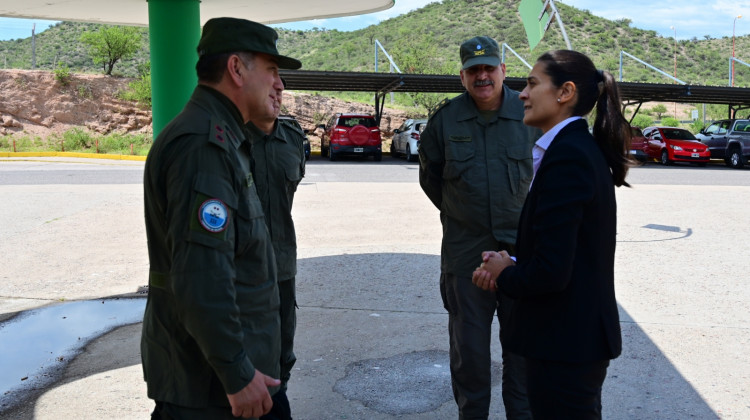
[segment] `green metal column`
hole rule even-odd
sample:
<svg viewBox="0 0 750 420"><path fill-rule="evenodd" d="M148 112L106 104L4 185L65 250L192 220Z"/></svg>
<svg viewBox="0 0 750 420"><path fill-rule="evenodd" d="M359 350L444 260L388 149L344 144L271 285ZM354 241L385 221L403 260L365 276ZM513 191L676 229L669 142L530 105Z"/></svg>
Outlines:
<svg viewBox="0 0 750 420"><path fill-rule="evenodd" d="M199 0L148 0L150 45L152 97L152 125L155 138L164 126L183 109L197 83L195 68L198 56L196 50L201 33Z"/></svg>

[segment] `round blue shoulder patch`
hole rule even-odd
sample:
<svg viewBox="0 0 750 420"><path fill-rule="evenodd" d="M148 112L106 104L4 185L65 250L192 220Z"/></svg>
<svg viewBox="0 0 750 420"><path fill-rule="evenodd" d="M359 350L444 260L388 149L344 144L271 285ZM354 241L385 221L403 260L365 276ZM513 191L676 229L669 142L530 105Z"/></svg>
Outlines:
<svg viewBox="0 0 750 420"><path fill-rule="evenodd" d="M199 209L198 216L201 226L208 231L214 233L221 232L226 229L228 222L228 211L226 205L221 200L213 198L202 203Z"/></svg>

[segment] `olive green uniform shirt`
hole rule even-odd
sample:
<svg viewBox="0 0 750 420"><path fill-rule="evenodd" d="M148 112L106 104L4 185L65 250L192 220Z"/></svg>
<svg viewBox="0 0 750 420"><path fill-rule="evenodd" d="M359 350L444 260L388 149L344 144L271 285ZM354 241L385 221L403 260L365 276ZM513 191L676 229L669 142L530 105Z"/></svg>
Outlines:
<svg viewBox="0 0 750 420"><path fill-rule="evenodd" d="M518 97L519 93L503 86L503 101L500 109L488 118L483 116L467 92L442 104L430 118L420 140L420 185L428 197L439 210L443 229L441 256L441 271L463 277L471 277L472 272L481 262L481 251L498 250L501 244L515 244L518 221L533 175L532 148L542 131L523 125L523 105Z"/></svg>
<svg viewBox="0 0 750 420"><path fill-rule="evenodd" d="M149 292L143 323L141 349L144 375L150 398L186 407L229 406L226 394L237 393L253 379L256 369L278 379L280 351L279 298L273 249L251 171L250 145L246 138L241 115L232 102L218 91L199 85L181 113L167 125L155 141L146 161L144 179L145 220L150 263Z"/></svg>
<svg viewBox="0 0 750 420"><path fill-rule="evenodd" d="M254 174L259 197L262 203L276 258L279 282L295 278L296 272L297 249L295 229L291 213L294 195L305 171L305 159L303 147L304 132L294 125L283 120L278 120L271 135L266 135L250 122L247 126L253 146Z"/></svg>

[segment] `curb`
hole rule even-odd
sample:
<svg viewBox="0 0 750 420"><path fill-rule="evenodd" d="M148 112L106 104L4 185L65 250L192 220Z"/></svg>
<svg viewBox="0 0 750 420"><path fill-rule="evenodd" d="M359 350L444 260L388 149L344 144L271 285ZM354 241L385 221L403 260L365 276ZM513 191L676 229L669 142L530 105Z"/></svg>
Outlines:
<svg viewBox="0 0 750 420"><path fill-rule="evenodd" d="M0 157L63 157L89 158L96 159L124 160L137 161L145 161L147 156L121 155L95 154L89 153L61 152L0 152Z"/></svg>

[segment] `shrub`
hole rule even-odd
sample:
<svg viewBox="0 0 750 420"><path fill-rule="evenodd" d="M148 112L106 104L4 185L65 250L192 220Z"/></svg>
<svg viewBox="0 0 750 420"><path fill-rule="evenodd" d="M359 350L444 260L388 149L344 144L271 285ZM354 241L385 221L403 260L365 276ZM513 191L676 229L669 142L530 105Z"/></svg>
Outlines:
<svg viewBox="0 0 750 420"><path fill-rule="evenodd" d="M135 101L146 107L151 107L152 92L151 89L151 78L150 74L140 76L142 77L129 83L127 89L118 93L118 97L125 100Z"/></svg>
<svg viewBox="0 0 750 420"><path fill-rule="evenodd" d="M82 84L77 87L78 96L85 99L91 99L93 98L93 94L91 89L89 85Z"/></svg>
<svg viewBox="0 0 750 420"><path fill-rule="evenodd" d="M92 148L94 144L94 140L89 132L79 127L75 127L62 133L62 138L66 150L84 150Z"/></svg>
<svg viewBox="0 0 750 420"><path fill-rule="evenodd" d="M698 133L705 127L704 123L700 120L694 120L689 126L689 130L693 133Z"/></svg>
<svg viewBox="0 0 750 420"><path fill-rule="evenodd" d="M54 75L56 80L63 86L67 86L70 82L70 76L71 78L70 70L67 65L61 62L58 62L57 66L54 70Z"/></svg>
<svg viewBox="0 0 750 420"><path fill-rule="evenodd" d="M634 126L642 129L649 126L653 125L653 120L651 117L638 113L633 119L631 123Z"/></svg>
<svg viewBox="0 0 750 420"><path fill-rule="evenodd" d="M661 124L661 125L669 127L679 127L680 124L678 120L674 118L670 117L666 117L662 119Z"/></svg>

